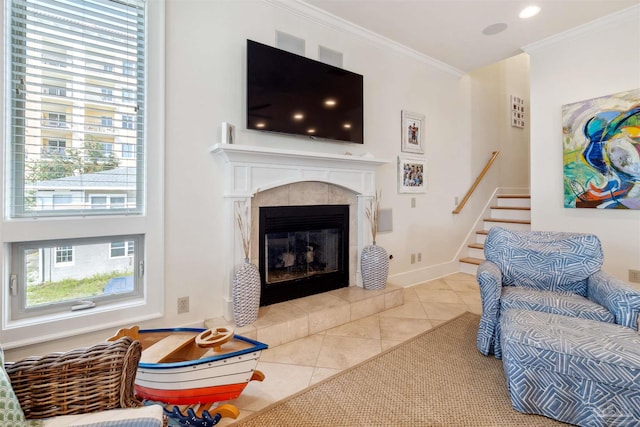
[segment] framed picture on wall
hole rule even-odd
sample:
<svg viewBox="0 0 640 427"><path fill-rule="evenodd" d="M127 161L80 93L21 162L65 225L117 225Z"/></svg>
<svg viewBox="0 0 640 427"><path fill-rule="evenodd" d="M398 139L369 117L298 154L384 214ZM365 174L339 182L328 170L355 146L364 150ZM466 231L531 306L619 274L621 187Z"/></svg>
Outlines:
<svg viewBox="0 0 640 427"><path fill-rule="evenodd" d="M425 116L420 114L410 112L403 110L401 114L401 127L402 137L401 150L402 152L422 154L424 153L424 134Z"/></svg>
<svg viewBox="0 0 640 427"><path fill-rule="evenodd" d="M425 158L414 156L406 156L400 155L398 158L398 193L422 193L426 192L427 167Z"/></svg>

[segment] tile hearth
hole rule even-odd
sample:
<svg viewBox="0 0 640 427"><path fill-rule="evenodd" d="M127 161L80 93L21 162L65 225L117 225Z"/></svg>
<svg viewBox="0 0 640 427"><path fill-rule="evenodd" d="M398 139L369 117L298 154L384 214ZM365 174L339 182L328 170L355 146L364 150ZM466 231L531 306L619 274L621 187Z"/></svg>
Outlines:
<svg viewBox="0 0 640 427"><path fill-rule="evenodd" d="M322 295L303 298L296 302L290 301L261 309L259 320L245 332L245 328L237 328L236 333L247 335L269 344L269 348L262 353L257 369L266 374L263 382L250 382L239 399L219 403L231 403L241 411L238 420L222 419L218 425L224 427L345 369L355 365L467 311L481 314L480 296L475 276L463 273L458 273L406 288L399 288L391 285L382 291L365 291L359 288L346 288L329 292L329 297ZM301 338L290 340L277 336L281 332L295 331L297 327L284 321L285 314L296 319L306 317L309 330L319 329ZM328 326L346 318L347 307L358 318L333 326ZM220 319L213 319L207 322L207 327L220 326ZM272 339L262 339L257 336L264 330L261 336L273 335ZM393 304L381 310L383 300ZM304 319L290 322L305 324ZM342 296L332 294L341 291Z"/></svg>

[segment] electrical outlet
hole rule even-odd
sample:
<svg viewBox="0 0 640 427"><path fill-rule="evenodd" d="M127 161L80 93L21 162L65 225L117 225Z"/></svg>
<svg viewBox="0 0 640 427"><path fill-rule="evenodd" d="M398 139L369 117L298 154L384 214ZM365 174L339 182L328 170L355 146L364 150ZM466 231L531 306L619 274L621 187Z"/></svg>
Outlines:
<svg viewBox="0 0 640 427"><path fill-rule="evenodd" d="M417 256L417 262L421 262L421 253L418 253Z"/></svg>
<svg viewBox="0 0 640 427"><path fill-rule="evenodd" d="M640 270L634 270L630 269L629 272L629 281L632 282L636 283L640 283Z"/></svg>
<svg viewBox="0 0 640 427"><path fill-rule="evenodd" d="M416 206L416 199L417 198L413 197L411 199L411 208L415 208Z"/></svg>
<svg viewBox="0 0 640 427"><path fill-rule="evenodd" d="M178 314L187 313L189 312L189 297L179 297L177 301L177 312Z"/></svg>
<svg viewBox="0 0 640 427"><path fill-rule="evenodd" d="M415 262L415 258L416 258L415 254L411 254L411 264L414 264Z"/></svg>
<svg viewBox="0 0 640 427"><path fill-rule="evenodd" d="M459 197L457 196L455 196L454 201L454 205L457 206L458 206L459 202Z"/></svg>

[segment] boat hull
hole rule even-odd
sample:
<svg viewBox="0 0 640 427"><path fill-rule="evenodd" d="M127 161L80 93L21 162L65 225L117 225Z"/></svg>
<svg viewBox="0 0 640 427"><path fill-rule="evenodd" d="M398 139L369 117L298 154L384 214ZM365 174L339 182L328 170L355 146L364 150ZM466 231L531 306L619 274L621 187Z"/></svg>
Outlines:
<svg viewBox="0 0 640 427"><path fill-rule="evenodd" d="M228 353L209 356L191 360L167 363L147 363L141 362L138 367L135 385L136 393L143 399L178 405L190 405L234 399L240 395L250 380L263 380L263 374L255 370L262 350L267 349L267 345L235 334L234 340L242 341L246 348ZM205 329L189 329L199 333ZM143 337L146 331L142 330L139 335ZM157 333L158 330L148 330ZM177 330L182 333L185 329Z"/></svg>

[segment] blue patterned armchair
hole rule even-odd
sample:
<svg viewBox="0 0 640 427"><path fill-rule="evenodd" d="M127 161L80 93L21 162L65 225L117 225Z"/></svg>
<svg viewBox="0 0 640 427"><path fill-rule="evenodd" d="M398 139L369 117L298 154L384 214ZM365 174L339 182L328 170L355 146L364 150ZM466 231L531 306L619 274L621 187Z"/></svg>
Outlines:
<svg viewBox="0 0 640 427"><path fill-rule="evenodd" d="M618 324L638 330L638 313L640 309L640 292L602 271L603 254L600 242L597 236L589 234L538 231L522 232L493 227L490 231L485 242L485 261L478 267L477 278L482 298L482 315L477 337L477 349L485 355L493 354L500 359L502 355L500 340L500 315L509 308L531 310Z"/></svg>

